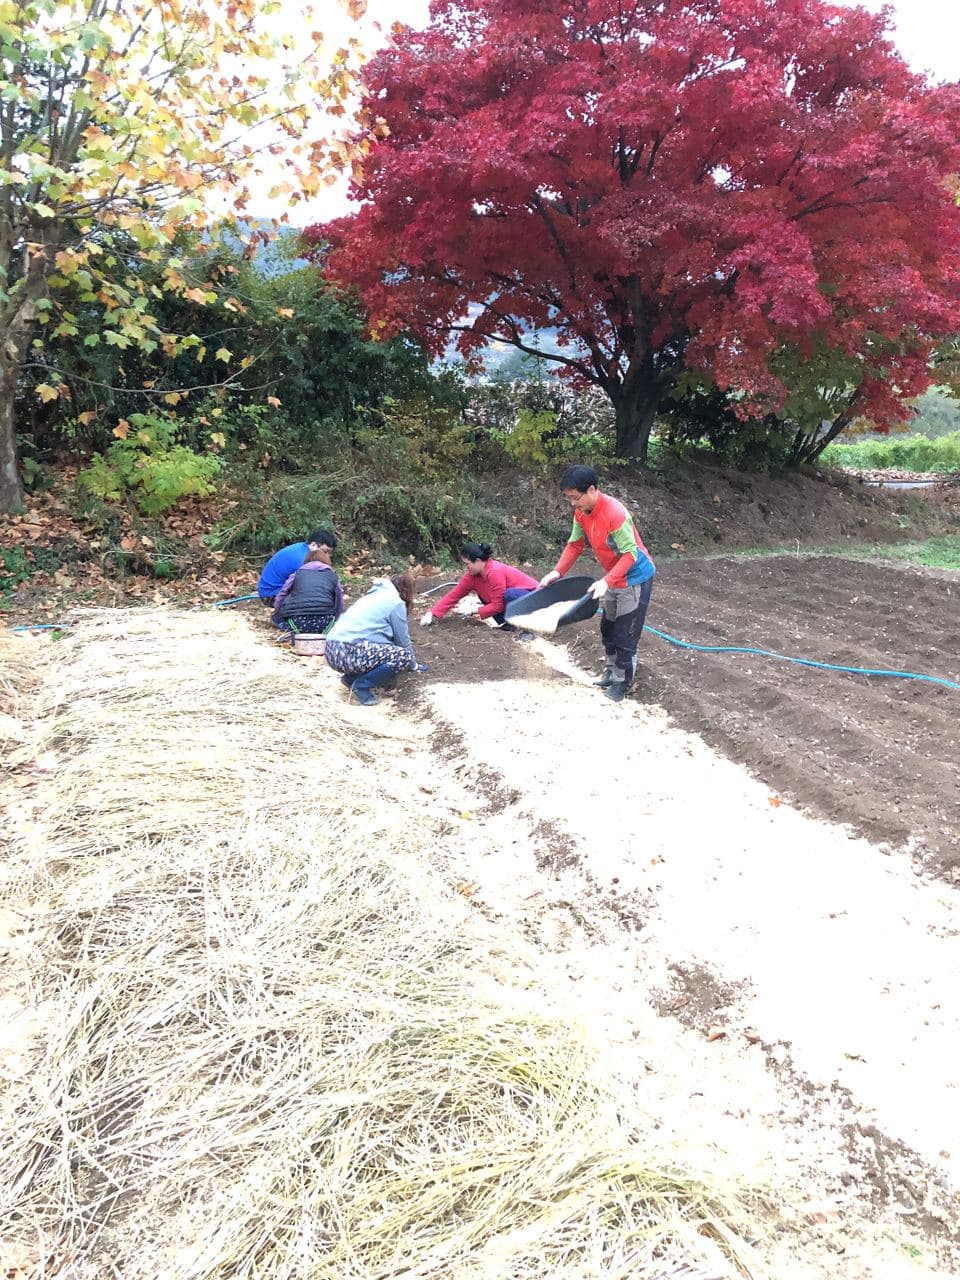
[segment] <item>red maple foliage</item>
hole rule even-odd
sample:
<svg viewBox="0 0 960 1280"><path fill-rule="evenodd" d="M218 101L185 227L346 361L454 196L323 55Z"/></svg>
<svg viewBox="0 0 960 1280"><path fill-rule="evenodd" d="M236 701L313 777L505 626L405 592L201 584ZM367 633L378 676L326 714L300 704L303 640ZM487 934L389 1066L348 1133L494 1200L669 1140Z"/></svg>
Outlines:
<svg viewBox="0 0 960 1280"><path fill-rule="evenodd" d="M858 409L881 423L904 418L903 400L928 386L934 339L960 329L960 214L947 183L960 167L960 85L933 86L911 73L886 36L886 16L812 0L434 0L427 30L400 29L367 69L364 105L369 151L353 177L359 212L307 231L331 278L357 286L378 333L413 332L440 354L453 332L466 356L494 338L528 350L531 329L556 327L564 373L601 386L616 407L618 453L644 457L654 415L684 369L704 371L719 388L743 392L744 412L770 411L783 402L785 389L768 364L777 350L834 351L856 358L863 373Z"/></svg>

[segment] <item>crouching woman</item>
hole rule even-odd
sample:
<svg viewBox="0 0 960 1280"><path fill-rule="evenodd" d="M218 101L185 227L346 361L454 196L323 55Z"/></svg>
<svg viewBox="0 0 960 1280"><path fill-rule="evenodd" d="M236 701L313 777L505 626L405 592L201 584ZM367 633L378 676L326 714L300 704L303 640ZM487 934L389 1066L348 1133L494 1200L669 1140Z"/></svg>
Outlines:
<svg viewBox="0 0 960 1280"><path fill-rule="evenodd" d="M343 612L327 634L325 649L325 662L341 674L343 682L351 691L351 696L364 706L374 705L379 700L372 690L400 672L422 670L415 658L409 632L408 617L413 605L415 586L412 574L405 573L388 578L376 579L365 595Z"/></svg>
<svg viewBox="0 0 960 1280"><path fill-rule="evenodd" d="M301 568L287 577L275 600L272 620L282 630L313 634L321 634L343 612L343 592L338 576L330 565L331 552L326 546L309 552Z"/></svg>
<svg viewBox="0 0 960 1280"><path fill-rule="evenodd" d="M476 615L479 620L493 619L496 624L509 630L513 629L505 620L505 610L508 604L528 594L538 586L537 581L519 569L492 558L492 548L486 544L469 542L462 546L461 558L466 571L455 585L420 620L420 626L428 626L445 616L460 600L473 593L479 596L480 606Z"/></svg>

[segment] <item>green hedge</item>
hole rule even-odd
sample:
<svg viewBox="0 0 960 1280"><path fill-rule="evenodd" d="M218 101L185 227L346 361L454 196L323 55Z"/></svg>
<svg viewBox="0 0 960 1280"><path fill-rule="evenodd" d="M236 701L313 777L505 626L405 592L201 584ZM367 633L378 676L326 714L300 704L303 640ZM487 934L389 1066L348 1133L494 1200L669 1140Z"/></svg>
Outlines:
<svg viewBox="0 0 960 1280"><path fill-rule="evenodd" d="M945 473L960 470L960 430L933 440L923 435L910 435L865 439L852 443L833 443L823 452L822 461L827 465L868 470L895 470Z"/></svg>

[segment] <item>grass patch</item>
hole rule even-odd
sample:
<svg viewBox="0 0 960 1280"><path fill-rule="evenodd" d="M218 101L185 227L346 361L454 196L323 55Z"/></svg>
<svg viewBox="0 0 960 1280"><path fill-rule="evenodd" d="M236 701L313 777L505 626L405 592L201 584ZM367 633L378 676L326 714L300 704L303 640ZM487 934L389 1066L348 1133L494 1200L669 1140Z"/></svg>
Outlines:
<svg viewBox="0 0 960 1280"><path fill-rule="evenodd" d="M960 571L960 535L945 535L931 538L919 543L898 544L872 549L870 558L896 559L902 560L915 565ZM860 548L856 552L860 556Z"/></svg>
<svg viewBox="0 0 960 1280"><path fill-rule="evenodd" d="M799 557L828 555L854 559L881 560L896 560L918 566L960 571L960 535L943 535L916 542L885 544L838 544L819 546L810 546L796 542L775 547L747 548L715 553L724 556L763 557L791 555Z"/></svg>
<svg viewBox="0 0 960 1280"><path fill-rule="evenodd" d="M896 470L923 473L947 473L960 470L960 431L955 431L935 439L919 434L866 439L851 443L833 443L824 450L820 461L827 466L844 467L862 470Z"/></svg>

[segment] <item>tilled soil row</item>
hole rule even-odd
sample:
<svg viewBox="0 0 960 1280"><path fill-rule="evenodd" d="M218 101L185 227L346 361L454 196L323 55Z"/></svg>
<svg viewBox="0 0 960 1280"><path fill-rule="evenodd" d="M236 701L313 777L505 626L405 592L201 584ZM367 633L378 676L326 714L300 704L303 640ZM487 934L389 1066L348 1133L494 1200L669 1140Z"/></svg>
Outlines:
<svg viewBox="0 0 960 1280"><path fill-rule="evenodd" d="M636 698L665 708L676 722L748 768L784 798L830 820L849 824L874 841L899 846L909 842L919 865L956 883L960 878L960 692L920 681L863 677L813 669L747 654L708 654L679 649L648 633L641 646ZM744 645L841 665L934 674L960 683L960 581L911 569L822 557L783 557L750 560L721 558L670 563L659 573L648 620L652 626L685 640L706 645ZM583 626L568 647L581 663L600 659L596 630Z"/></svg>
<svg viewBox="0 0 960 1280"><path fill-rule="evenodd" d="M702 1140L705 1165L769 1187L784 1216L783 1231L763 1244L770 1276L892 1280L912 1274L947 1276L956 1268L956 1200L949 1174L957 1148L950 1096L956 1032L948 995L956 958L951 912L956 892L916 875L902 853L881 857L875 847L799 813L672 724L662 711L633 703L610 706L557 644L495 632L456 616L417 639L418 655L431 664L426 683L401 682L394 706L427 732L428 758L409 762L412 780L424 779L424 803L450 812L446 852L477 909L511 922L539 951L568 1013L609 1056L624 1084L624 1109L643 1127L691 1150Z"/></svg>

